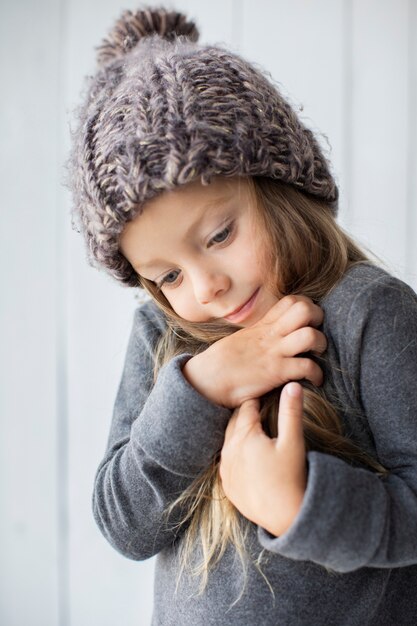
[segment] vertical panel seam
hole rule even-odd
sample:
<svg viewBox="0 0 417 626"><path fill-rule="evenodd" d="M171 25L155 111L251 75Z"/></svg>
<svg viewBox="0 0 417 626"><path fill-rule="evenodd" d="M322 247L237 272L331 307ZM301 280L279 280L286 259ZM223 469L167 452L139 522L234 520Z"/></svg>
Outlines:
<svg viewBox="0 0 417 626"><path fill-rule="evenodd" d="M244 4L243 0L232 0L232 21L231 36L234 48L241 51L242 45L243 21Z"/></svg>
<svg viewBox="0 0 417 626"><path fill-rule="evenodd" d="M415 216L417 209L417 193L416 189L417 185L415 178L417 171L417 154L416 150L417 128L416 114L417 108L417 45L416 41L417 31L417 6L415 0L409 0L408 5L408 68L407 103L408 107L407 116L407 158L406 222L406 231L405 235L406 241L406 268L407 276L415 276L417 273L417 256L414 251L416 243L414 240L417 228L417 221Z"/></svg>
<svg viewBox="0 0 417 626"><path fill-rule="evenodd" d="M352 41L353 37L352 0L344 0L343 11L342 10L344 28L343 33L343 82L344 80L343 99L343 142L344 146L343 151L343 168L345 184L345 193L347 204L347 209L345 219L348 228L351 228L354 220L353 199L352 160L353 111L353 58Z"/></svg>
<svg viewBox="0 0 417 626"><path fill-rule="evenodd" d="M60 0L58 9L59 31L57 58L57 67L58 73L56 89L58 108L56 134L56 155L59 185L57 187L56 247L55 251L56 265L55 291L56 329L56 396L57 400L56 415L57 438L56 445L56 468L58 544L57 548L58 606L58 626L70 626L69 604L69 533L68 450L69 441L68 432L68 378L67 305L68 288L67 279L66 212L62 208L66 205L62 184L64 160L62 146L66 145L63 135L65 126L65 114L67 66L66 60L68 47L67 28L67 0Z"/></svg>

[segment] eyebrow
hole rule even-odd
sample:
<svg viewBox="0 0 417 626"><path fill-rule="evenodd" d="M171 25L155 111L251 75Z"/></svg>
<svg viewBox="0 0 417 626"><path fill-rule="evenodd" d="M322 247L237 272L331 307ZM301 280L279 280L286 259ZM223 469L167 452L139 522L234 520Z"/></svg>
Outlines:
<svg viewBox="0 0 417 626"><path fill-rule="evenodd" d="M189 238L192 233L197 229L200 224L204 219L206 211L217 207L219 211L224 209L226 207L218 205L225 205L234 197L234 193L214 199L201 207L202 212L198 218L193 222L190 225L187 229L184 234L183 240ZM152 259L145 262L140 263L136 263L135 265L139 274L145 269L156 266L156 265L166 263L161 259Z"/></svg>

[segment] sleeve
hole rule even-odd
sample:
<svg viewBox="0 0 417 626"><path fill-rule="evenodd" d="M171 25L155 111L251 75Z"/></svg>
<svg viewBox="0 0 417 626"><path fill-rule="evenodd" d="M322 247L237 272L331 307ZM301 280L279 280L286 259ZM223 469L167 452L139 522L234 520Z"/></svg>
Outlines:
<svg viewBox="0 0 417 626"><path fill-rule="evenodd" d="M300 510L292 525L283 535L276 537L258 526L258 539L264 548L294 560L310 560L339 572L348 572L363 567L387 568L400 567L417 563L417 296L410 287L395 277L389 277L361 291L352 300L344 332L344 342L338 349L345 350L350 378L359 382L360 400L371 430L379 460L389 472L388 476L381 477L368 470L357 467L330 455L313 451L308 453L308 477L306 493Z"/></svg>
<svg viewBox="0 0 417 626"><path fill-rule="evenodd" d="M179 531L174 529L178 518L167 519L162 513L208 465L216 452L222 447L225 429L231 413L229 409L213 404L197 392L183 377L181 367L191 355L183 354L174 358L161 368L156 382L153 386L153 351L159 334L146 306L136 310L127 350L124 367L116 398L106 452L96 472L92 497L93 515L103 535L115 549L128 558L142 560L150 557L175 541Z"/></svg>

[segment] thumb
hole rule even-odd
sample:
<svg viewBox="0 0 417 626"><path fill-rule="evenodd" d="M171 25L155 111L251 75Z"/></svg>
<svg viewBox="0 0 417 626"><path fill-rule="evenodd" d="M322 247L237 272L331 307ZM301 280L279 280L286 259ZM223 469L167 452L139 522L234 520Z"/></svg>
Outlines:
<svg viewBox="0 0 417 626"><path fill-rule="evenodd" d="M245 429L245 430L251 427L254 423L259 422L260 424L260 411L259 413L260 403L258 398L254 398L252 399L244 400L240 407L236 408L234 411L226 429L225 440L226 441L234 434L236 430Z"/></svg>
<svg viewBox="0 0 417 626"><path fill-rule="evenodd" d="M250 425L255 422L260 421L260 402L258 398L251 398L253 399L244 400L241 405L237 411L236 417L237 421L240 425Z"/></svg>
<svg viewBox="0 0 417 626"><path fill-rule="evenodd" d="M280 398L278 416L278 437L276 443L277 447L289 447L293 453L300 452L305 453L305 447L302 423L303 411L303 388L298 382L290 382L283 387Z"/></svg>

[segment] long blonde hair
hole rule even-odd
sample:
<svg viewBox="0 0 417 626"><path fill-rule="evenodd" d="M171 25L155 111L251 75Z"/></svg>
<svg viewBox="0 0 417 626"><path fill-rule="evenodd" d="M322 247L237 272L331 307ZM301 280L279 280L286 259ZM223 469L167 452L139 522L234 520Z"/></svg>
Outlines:
<svg viewBox="0 0 417 626"><path fill-rule="evenodd" d="M290 186L265 178L251 178L249 181L257 217L257 234L264 239L265 258L270 267L273 278L269 287L281 294L304 294L317 303L325 297L352 265L371 261L368 257L335 221L329 205ZM224 494L219 474L220 450L212 462L166 510L167 519L177 506L185 513L178 525L183 527L183 536L179 547L181 564L178 582L185 567L195 576L201 576L199 594L205 590L210 569L217 565L230 543L235 547L246 575L247 560L246 539L250 524L237 510ZM344 435L338 412L338 399L326 397L321 389L303 381L304 393L303 424L306 448L333 455L381 474L387 472L379 463ZM176 355L186 352L196 354L237 329L220 322L205 324L187 322L176 315L165 298L152 282L141 277L140 281L167 317L167 330L157 346L154 375L155 379L161 366ZM274 389L261 398L261 419L265 432L272 437L277 437L277 418L280 389ZM192 567L191 558L197 541L200 545L202 560ZM261 569L262 552L254 563L273 592Z"/></svg>

